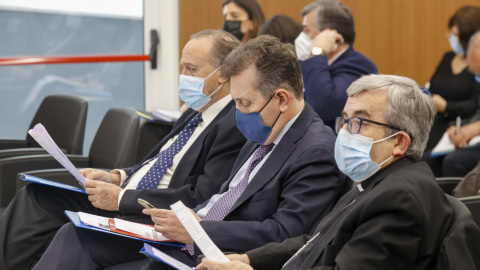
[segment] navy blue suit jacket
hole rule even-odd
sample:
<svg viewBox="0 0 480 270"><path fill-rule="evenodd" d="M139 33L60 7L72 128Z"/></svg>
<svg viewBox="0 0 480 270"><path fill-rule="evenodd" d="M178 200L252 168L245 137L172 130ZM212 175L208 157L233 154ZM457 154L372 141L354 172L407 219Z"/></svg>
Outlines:
<svg viewBox="0 0 480 270"><path fill-rule="evenodd" d="M351 45L339 58L335 60L331 66L328 66L327 57L320 55L301 62L305 92L305 100L314 110L327 125L334 129L334 122L336 117L338 117L343 109L347 99L346 91L351 83L363 75L378 73L376 66L372 61L360 53L356 52Z"/></svg>
<svg viewBox="0 0 480 270"><path fill-rule="evenodd" d="M239 152L246 140L235 125L233 116L235 109L235 104L232 100L204 130L187 151L179 163L172 177L168 189L130 190L126 190L120 203L120 214L140 214L143 208L136 202L139 197L151 202L155 207L169 209L170 205L180 200L187 206L193 207L206 200L217 192L229 174ZM190 108L178 120L170 133L147 155L142 163L159 153L162 146L170 139L181 132L185 125L198 113ZM124 169L128 174L137 166Z"/></svg>
<svg viewBox="0 0 480 270"><path fill-rule="evenodd" d="M304 109L251 181L246 188L223 221L201 221L200 223L216 245L223 251L243 252L270 242L279 242L287 238L310 232L315 228L320 219L326 215L331 210L343 191L345 178L337 168L334 158L334 150L335 136L332 130L324 125L322 121L315 113L310 106L306 104ZM239 154L229 179L222 186L220 193L226 192L233 177L239 169L259 146L255 143L247 142ZM205 206L208 200L193 210L197 211ZM196 247L196 255L200 252Z"/></svg>

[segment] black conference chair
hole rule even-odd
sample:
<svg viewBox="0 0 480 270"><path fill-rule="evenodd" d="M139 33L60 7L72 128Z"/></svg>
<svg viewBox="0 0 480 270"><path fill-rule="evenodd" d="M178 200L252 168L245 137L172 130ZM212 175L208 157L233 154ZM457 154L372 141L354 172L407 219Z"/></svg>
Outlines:
<svg viewBox="0 0 480 270"><path fill-rule="evenodd" d="M436 266L432 269L441 270L474 269L480 269L480 245L478 244L480 241L480 230L478 226L478 220L476 224L474 218L467 207L460 200L451 196L447 195L447 197L453 209L454 218L449 230L443 240L436 263Z"/></svg>
<svg viewBox="0 0 480 270"><path fill-rule="evenodd" d="M46 97L41 104L34 117L30 125L29 129L33 128L36 124L41 123L47 130L60 149L69 154L82 154L88 105L87 101L75 96L59 95L52 95ZM31 136L27 134L26 140L4 139L0 140L0 159L9 157L26 155L41 154L46 153Z"/></svg>
<svg viewBox="0 0 480 270"><path fill-rule="evenodd" d="M171 130L174 123L158 121L151 121L141 118L138 131L137 145L134 156L136 156L135 163L136 164L140 163L143 159ZM23 173L54 181L75 186L78 184L74 177L65 169L41 169L43 170L28 171L17 174L17 192L26 183L20 179L21 174ZM117 164L113 163L104 168L108 170L124 167ZM124 152L117 154L121 155L131 155L128 153Z"/></svg>
<svg viewBox="0 0 480 270"><path fill-rule="evenodd" d="M453 195L453 191L458 184L463 178L461 177L440 177L436 178L438 184L445 194L452 195Z"/></svg>
<svg viewBox="0 0 480 270"><path fill-rule="evenodd" d="M140 119L134 110L129 108L114 108L109 110L103 119L91 145L90 151L88 156L76 155L66 155L77 168L89 167L100 168L106 168L127 167L135 164L135 160ZM23 156L0 159L0 207L6 207L17 191L16 177L18 173L27 171L47 169L64 168L55 159L48 154L36 155ZM22 183L18 183L19 187L24 185L23 180Z"/></svg>
<svg viewBox="0 0 480 270"><path fill-rule="evenodd" d="M468 197L464 197L458 198L459 200L465 204L470 211L474 219L478 226L480 226L480 196L472 196Z"/></svg>

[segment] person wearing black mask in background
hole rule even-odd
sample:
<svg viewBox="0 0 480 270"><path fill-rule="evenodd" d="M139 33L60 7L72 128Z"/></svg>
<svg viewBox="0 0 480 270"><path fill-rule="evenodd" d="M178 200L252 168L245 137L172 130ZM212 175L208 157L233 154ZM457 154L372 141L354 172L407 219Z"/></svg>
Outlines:
<svg viewBox="0 0 480 270"><path fill-rule="evenodd" d="M254 0L227 0L222 4L223 10L223 15L224 23L222 29L223 30L230 33L236 37L242 42L245 42L258 36L261 27L265 21L264 15L258 3Z"/></svg>

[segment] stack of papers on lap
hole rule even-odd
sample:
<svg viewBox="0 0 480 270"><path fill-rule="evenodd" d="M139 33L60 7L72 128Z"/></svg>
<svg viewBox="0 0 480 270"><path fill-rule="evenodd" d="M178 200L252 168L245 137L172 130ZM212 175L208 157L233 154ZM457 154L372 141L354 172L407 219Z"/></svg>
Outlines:
<svg viewBox="0 0 480 270"><path fill-rule="evenodd" d="M112 234L130 238L149 242L160 243L168 245L177 246L181 247L182 245L164 237L162 234L155 231L152 225L149 225L132 222L116 218L109 218L82 212L73 212L67 210L65 213L75 226L82 228L99 231Z"/></svg>
<svg viewBox="0 0 480 270"><path fill-rule="evenodd" d="M445 132L442 137L438 143L433 149L430 155L432 157L440 156L445 155L454 151L455 151L455 147L453 143L450 141L449 136L447 132ZM468 143L467 147L471 147L476 145L480 143L480 136L474 136Z"/></svg>
<svg viewBox="0 0 480 270"><path fill-rule="evenodd" d="M139 252L158 262L162 262L176 269L183 270L192 270L193 268L185 264L170 256L146 243L144 243L144 248Z"/></svg>

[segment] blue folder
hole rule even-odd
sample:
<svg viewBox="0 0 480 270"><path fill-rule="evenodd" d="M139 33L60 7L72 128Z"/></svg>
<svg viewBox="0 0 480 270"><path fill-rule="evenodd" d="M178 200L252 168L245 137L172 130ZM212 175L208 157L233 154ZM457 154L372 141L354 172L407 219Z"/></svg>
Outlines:
<svg viewBox="0 0 480 270"><path fill-rule="evenodd" d="M72 222L76 227L83 228L96 231L107 233L120 236L147 242L166 245L173 246L183 247L184 245L177 242L176 242L154 241L132 236L119 233L111 231L108 228L104 229L84 224L80 219L77 212L74 212L66 210L65 213L67 216Z"/></svg>
<svg viewBox="0 0 480 270"><path fill-rule="evenodd" d="M85 190L81 188L53 181L33 176L26 174L22 174L20 177L22 180L35 183L51 186L68 190L81 193L85 193Z"/></svg>

